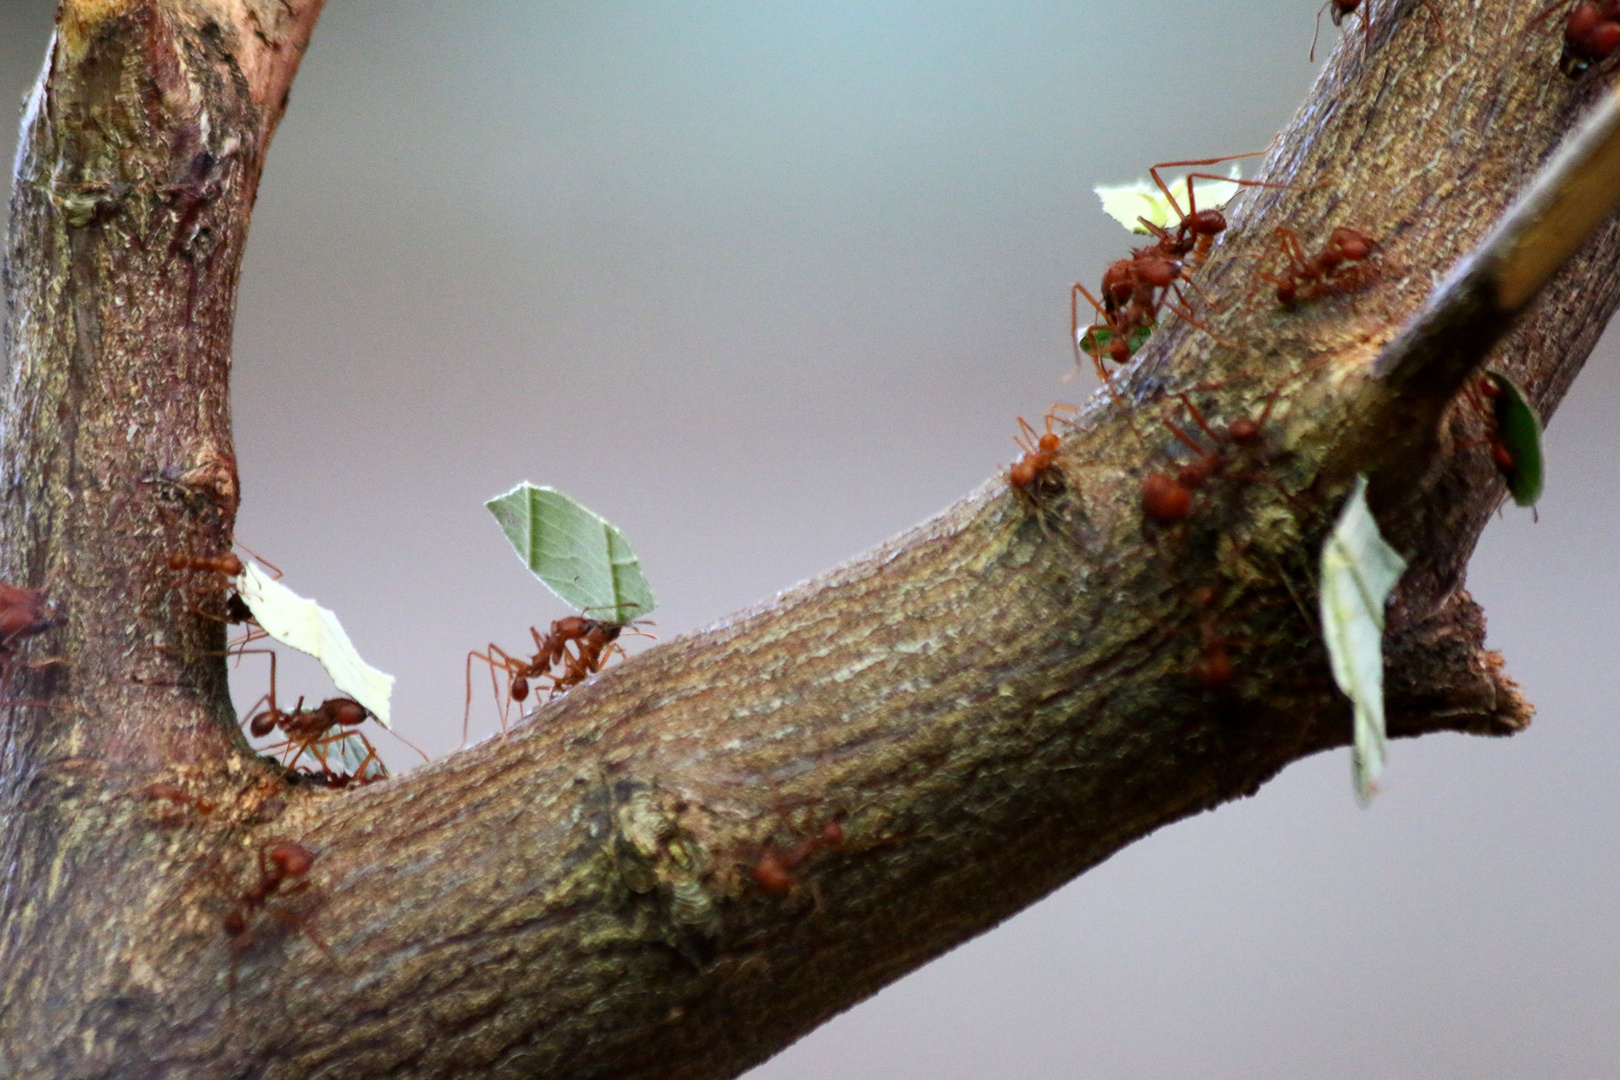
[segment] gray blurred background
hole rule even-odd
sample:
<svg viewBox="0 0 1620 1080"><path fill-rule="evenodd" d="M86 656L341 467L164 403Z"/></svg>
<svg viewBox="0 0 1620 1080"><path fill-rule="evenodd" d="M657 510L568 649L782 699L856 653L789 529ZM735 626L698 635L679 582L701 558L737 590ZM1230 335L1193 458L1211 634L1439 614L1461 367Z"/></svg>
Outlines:
<svg viewBox="0 0 1620 1080"><path fill-rule="evenodd" d="M397 727L436 757L460 741L465 652L492 640L512 648L565 609L523 570L481 503L521 479L561 486L626 529L658 594L661 637L701 626L868 547L965 493L1012 459L1014 419L1090 391L1087 378L1068 383L1067 285L1094 278L1130 241L1098 208L1091 185L1134 179L1153 161L1262 148L1309 86L1313 0L683 3L330 0L267 165L242 286L233 396L244 497L238 535L341 617L366 658L397 676ZM1297 764L1253 799L1165 830L818 1031L751 1075L756 1080L958 1078L1588 1078L1620 1075L1620 736L1616 700L1619 339L1606 338L1549 431L1550 478L1539 525L1513 510L1487 530L1469 579L1491 616L1490 636L1541 711L1530 732L1506 742L1445 736L1394 745L1384 794L1364 813L1352 802L1345 751ZM51 29L52 0L0 0L0 89L17 101L35 75ZM329 690L317 668L282 669L282 698ZM496 730L487 689L475 702L475 737ZM243 703L263 691L264 672L243 668ZM409 767L410 751L384 744L394 766Z"/></svg>

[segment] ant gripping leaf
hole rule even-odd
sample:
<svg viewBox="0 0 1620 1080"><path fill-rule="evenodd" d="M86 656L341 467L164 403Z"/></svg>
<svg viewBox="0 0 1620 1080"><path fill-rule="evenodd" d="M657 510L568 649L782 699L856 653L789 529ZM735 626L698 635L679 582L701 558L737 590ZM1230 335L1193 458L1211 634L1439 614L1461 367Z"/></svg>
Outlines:
<svg viewBox="0 0 1620 1080"><path fill-rule="evenodd" d="M298 594L265 574L258 564L251 561L231 583L264 631L278 642L319 659L337 688L367 708L384 727L389 727L389 700L395 678L370 666L361 658L333 612Z"/></svg>
<svg viewBox="0 0 1620 1080"><path fill-rule="evenodd" d="M1360 476L1322 550L1320 574L1320 612L1323 638L1328 650L1335 681L1354 706L1353 778L1357 800L1365 807L1374 792L1385 761L1387 743L1384 712L1382 643L1385 601L1407 566L1404 559L1384 541L1366 503L1367 478Z"/></svg>
<svg viewBox="0 0 1620 1080"><path fill-rule="evenodd" d="M605 623L625 624L650 614L656 603L629 542L616 527L569 496L553 488L523 483L485 503L526 565L537 578L565 602L584 611L602 612Z"/></svg>

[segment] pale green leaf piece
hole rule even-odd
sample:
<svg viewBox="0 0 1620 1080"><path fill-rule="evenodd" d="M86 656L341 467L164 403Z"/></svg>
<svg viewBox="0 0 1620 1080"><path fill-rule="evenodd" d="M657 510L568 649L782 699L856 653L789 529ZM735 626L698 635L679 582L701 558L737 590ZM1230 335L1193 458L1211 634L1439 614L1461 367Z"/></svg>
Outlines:
<svg viewBox="0 0 1620 1080"><path fill-rule="evenodd" d="M1354 708L1353 781L1358 802L1365 807L1376 790L1386 757L1382 643L1385 601L1406 567L1405 560L1384 541L1366 503L1366 477L1359 476L1321 555L1320 606L1322 629L1336 683L1351 700Z"/></svg>
<svg viewBox="0 0 1620 1080"><path fill-rule="evenodd" d="M384 727L390 727L389 703L395 678L370 666L359 655L334 613L271 578L256 562L249 562L232 584L261 627L276 641L317 658L327 672L337 689L367 708Z"/></svg>
<svg viewBox="0 0 1620 1080"><path fill-rule="evenodd" d="M1146 234L1150 231L1139 219L1144 219L1159 227L1166 227L1179 219L1166 196L1149 178L1128 184L1113 186L1099 185L1093 188L1102 203L1105 212L1134 233ZM1238 192L1239 185L1230 181L1195 180L1193 186L1197 209L1220 209ZM1187 204L1185 179L1169 184L1182 213L1190 212ZM1229 175L1235 180L1241 176L1240 167L1233 166Z"/></svg>
<svg viewBox="0 0 1620 1080"><path fill-rule="evenodd" d="M594 618L624 624L648 615L657 605L629 542L616 527L569 496L553 488L523 483L486 503L527 568L563 600Z"/></svg>
<svg viewBox="0 0 1620 1080"><path fill-rule="evenodd" d="M354 733L348 733L329 743L319 742L304 748L299 759L312 771L333 772L363 780L374 780L387 778L386 769L361 737ZM332 770L330 758L333 754L337 757L340 769Z"/></svg>

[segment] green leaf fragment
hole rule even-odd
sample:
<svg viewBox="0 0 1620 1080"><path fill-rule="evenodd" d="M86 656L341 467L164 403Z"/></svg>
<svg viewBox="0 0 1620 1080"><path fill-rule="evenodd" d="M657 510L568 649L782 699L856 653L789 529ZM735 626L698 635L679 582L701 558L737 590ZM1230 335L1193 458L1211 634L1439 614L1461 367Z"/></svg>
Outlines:
<svg viewBox="0 0 1620 1080"><path fill-rule="evenodd" d="M624 624L649 614L657 605L629 543L615 526L570 497L554 488L523 483L486 503L527 568L563 600L595 618Z"/></svg>
<svg viewBox="0 0 1620 1080"><path fill-rule="evenodd" d="M1536 503L1543 489L1543 458L1541 442L1542 428L1539 416L1522 389L1512 379L1495 372L1487 372L1486 376L1498 391L1492 401L1498 437L1511 459L1512 465L1501 469L1510 494L1517 505L1528 508Z"/></svg>
<svg viewBox="0 0 1620 1080"><path fill-rule="evenodd" d="M1079 339L1079 345L1082 351L1091 356L1100 356L1105 353L1114 336L1114 331L1108 327L1094 326L1083 331ZM1157 324L1151 321L1146 324L1133 327L1127 338L1131 351L1133 355L1150 336Z"/></svg>
<svg viewBox="0 0 1620 1080"><path fill-rule="evenodd" d="M1357 801L1365 807L1374 793L1385 762L1387 744L1382 683L1383 673L1382 644L1385 600L1407 566L1404 559L1384 541L1366 503L1367 479L1358 475L1355 486L1322 550L1320 582L1320 609L1323 637L1328 650L1335 682L1352 701L1354 712L1352 771Z"/></svg>

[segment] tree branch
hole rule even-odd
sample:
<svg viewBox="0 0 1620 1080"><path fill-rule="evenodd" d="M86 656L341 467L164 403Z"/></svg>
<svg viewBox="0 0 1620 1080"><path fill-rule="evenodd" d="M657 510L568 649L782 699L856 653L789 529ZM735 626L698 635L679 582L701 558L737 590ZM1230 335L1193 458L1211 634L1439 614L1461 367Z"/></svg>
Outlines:
<svg viewBox="0 0 1620 1080"><path fill-rule="evenodd" d="M1472 249L1599 89L1563 81L1549 57L1521 47L1525 6L1485 0L1438 38L1404 0L1341 48L1268 160L1265 176L1293 186L1250 191L1198 282L1215 303L1204 328L1172 319L1119 381L1130 412L1094 401L1047 474L1022 497L1000 477L901 537L719 628L667 642L554 703L508 736L390 782L339 794L298 789L245 753L225 700L217 628L194 614L163 559L170 550L221 551L236 507L224 384L234 282L260 157L287 83L318 5L294 6L263 48L246 18L208 20L177 1L76 5L29 113L11 243L11 390L5 412L6 566L62 601L68 624L45 642L65 664L18 674L41 707L12 709L6 721L5 937L0 940L0 1057L15 1075L729 1077L922 962L996 923L1158 826L1253 791L1292 760L1348 741L1350 712L1333 687L1311 615L1318 544L1353 474L1370 470L1384 530L1413 563L1391 608L1387 646L1391 729L1505 734L1523 728L1531 711L1483 644L1484 617L1461 588L1468 554L1502 491L1471 412L1451 401L1482 347L1435 377L1380 379L1378 361L1445 271ZM1611 219L1551 282L1491 358L1552 411L1620 298L1620 233ZM1284 226L1314 250L1340 224L1381 242L1380 273L1367 287L1282 310L1254 272ZM1216 424L1266 416L1259 447L1230 447L1183 522L1157 525L1142 515L1142 477L1190 460L1163 420L1191 429L1181 390ZM247 884L258 844L291 836L317 853L309 903L273 910L233 949L220 924L231 897L195 861L213 853ZM174 773L223 804L170 830L139 789ZM1236 677L1216 686L1193 676L1214 649L1230 652ZM757 871L768 856L794 864L785 896Z"/></svg>

